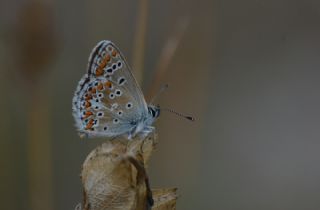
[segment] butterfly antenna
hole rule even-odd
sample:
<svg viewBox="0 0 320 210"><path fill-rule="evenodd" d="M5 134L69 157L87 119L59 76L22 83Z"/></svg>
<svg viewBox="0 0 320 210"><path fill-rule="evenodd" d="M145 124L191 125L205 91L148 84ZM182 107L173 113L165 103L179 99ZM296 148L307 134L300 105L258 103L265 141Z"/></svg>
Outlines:
<svg viewBox="0 0 320 210"><path fill-rule="evenodd" d="M176 114L176 115L184 118L191 121L195 121L195 118L194 117L185 115L180 113L168 108L161 108L161 110L170 112L171 113Z"/></svg>
<svg viewBox="0 0 320 210"><path fill-rule="evenodd" d="M150 104L154 104L153 103L168 87L168 84L165 84L161 86L161 87L155 96L151 99Z"/></svg>

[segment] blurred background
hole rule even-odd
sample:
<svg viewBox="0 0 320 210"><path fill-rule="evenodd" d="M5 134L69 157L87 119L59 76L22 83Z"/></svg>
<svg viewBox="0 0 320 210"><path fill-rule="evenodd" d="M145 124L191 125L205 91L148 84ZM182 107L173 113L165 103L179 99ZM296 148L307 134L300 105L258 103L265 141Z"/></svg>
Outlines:
<svg viewBox="0 0 320 210"><path fill-rule="evenodd" d="M71 114L71 101L78 82L86 70L89 53L96 43L103 39L112 40L122 50L148 99L162 84L169 83L169 88L158 100L159 104L193 116L198 120L192 123L165 112L156 123L159 138L158 150L154 153L148 170L152 187L179 187L178 210L201 209L238 210L315 210L320 209L320 128L320 81L320 3L316 0L195 0L127 1L95 0L91 1L35 0L1 1L0 3L0 105L1 109L0 146L1 181L0 186L1 208L13 210L71 210L82 200L82 190L79 176L82 163L89 152L104 140L98 139L80 139L73 125L74 121Z"/></svg>

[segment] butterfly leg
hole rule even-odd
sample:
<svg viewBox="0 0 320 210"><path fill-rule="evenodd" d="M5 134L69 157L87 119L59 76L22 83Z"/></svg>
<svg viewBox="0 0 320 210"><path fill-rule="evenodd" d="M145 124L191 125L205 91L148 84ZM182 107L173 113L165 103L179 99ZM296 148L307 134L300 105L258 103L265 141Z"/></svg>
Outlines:
<svg viewBox="0 0 320 210"><path fill-rule="evenodd" d="M147 126L142 132L147 134L147 135L155 130L156 129L152 126Z"/></svg>
<svg viewBox="0 0 320 210"><path fill-rule="evenodd" d="M148 133L151 133L155 131L155 127L149 126L148 126L145 131L145 134L146 136L150 134Z"/></svg>
<svg viewBox="0 0 320 210"><path fill-rule="evenodd" d="M142 138L140 139L145 139L149 134L155 130L155 128L151 126L148 126L144 128L139 134L139 136Z"/></svg>

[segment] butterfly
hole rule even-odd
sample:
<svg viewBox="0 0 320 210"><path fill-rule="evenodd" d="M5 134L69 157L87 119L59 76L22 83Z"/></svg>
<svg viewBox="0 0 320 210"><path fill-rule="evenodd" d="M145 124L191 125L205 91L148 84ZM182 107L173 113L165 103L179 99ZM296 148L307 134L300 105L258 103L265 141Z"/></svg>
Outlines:
<svg viewBox="0 0 320 210"><path fill-rule="evenodd" d="M125 135L130 139L138 135L146 136L155 129L152 125L156 119L160 114L160 107L151 104L147 105L142 92L133 75L124 57L120 51L111 41L103 40L98 43L92 51L89 57L87 73L82 78L79 82L73 98L72 108L73 114L80 136L93 137L115 137Z"/></svg>

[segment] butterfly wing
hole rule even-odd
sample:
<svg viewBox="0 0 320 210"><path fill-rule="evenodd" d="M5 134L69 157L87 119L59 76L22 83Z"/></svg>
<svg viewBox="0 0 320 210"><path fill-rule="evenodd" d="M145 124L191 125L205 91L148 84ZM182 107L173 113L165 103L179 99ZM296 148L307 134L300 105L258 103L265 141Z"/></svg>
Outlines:
<svg viewBox="0 0 320 210"><path fill-rule="evenodd" d="M73 114L79 132L88 136L102 136L109 137L116 136L130 132L147 114L147 106L141 90L131 72L128 65L120 51L111 41L100 41L93 50L89 58L88 71L86 75L81 79L79 83L73 99Z"/></svg>

